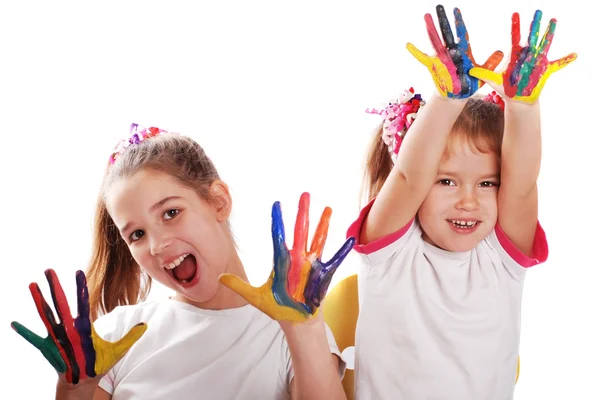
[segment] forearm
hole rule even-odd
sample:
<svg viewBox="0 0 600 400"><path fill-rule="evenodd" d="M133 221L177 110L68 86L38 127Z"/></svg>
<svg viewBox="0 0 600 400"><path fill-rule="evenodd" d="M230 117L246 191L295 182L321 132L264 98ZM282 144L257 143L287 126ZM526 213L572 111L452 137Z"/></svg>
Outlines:
<svg viewBox="0 0 600 400"><path fill-rule="evenodd" d="M297 324L281 323L290 350L294 375L292 390L292 399L297 400L317 400L321 399L328 400L346 399L339 375L339 371L333 363L324 323L321 319L312 324Z"/></svg>
<svg viewBox="0 0 600 400"><path fill-rule="evenodd" d="M501 168L501 185L508 187L512 197L527 197L536 186L541 164L541 132L539 103L525 104L513 101L507 101L506 105L504 133L502 147Z"/></svg>
<svg viewBox="0 0 600 400"><path fill-rule="evenodd" d="M422 108L402 143L399 154L398 160L392 173L404 177L410 187L426 186L428 191L438 171L440 161L446 148L448 136L456 120L466 104L466 100L458 99L448 99L436 94L432 96L427 105Z"/></svg>

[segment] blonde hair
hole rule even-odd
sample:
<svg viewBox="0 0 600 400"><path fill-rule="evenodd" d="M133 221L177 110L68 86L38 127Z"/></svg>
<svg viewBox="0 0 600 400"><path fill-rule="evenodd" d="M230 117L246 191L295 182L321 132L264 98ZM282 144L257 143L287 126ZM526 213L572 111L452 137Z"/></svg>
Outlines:
<svg viewBox="0 0 600 400"><path fill-rule="evenodd" d="M504 126L504 112L500 106L492 102L483 100L480 96L469 98L463 110L453 125L447 144L448 149L456 140L466 140L471 146L474 151L485 153L492 152L500 156ZM376 130L371 143L367 158L363 183L363 193L367 195L365 200L369 201L376 197L383 186L394 165L391 159L387 146L383 143L382 136L383 123L381 123ZM406 134L405 130L402 135Z"/></svg>
<svg viewBox="0 0 600 400"><path fill-rule="evenodd" d="M125 242L121 237L106 208L105 196L107 191L116 180L132 176L138 171L150 169L171 175L184 185L192 189L204 200L210 202L209 187L214 180L219 179L217 170L200 145L189 137L167 134L157 136L130 147L111 165L107 166L96 206L93 231L93 247L91 259L86 272L89 294L91 318L93 322L102 313L108 313L119 305L134 304L145 299L150 291L152 282L151 278L142 273L141 267L135 262Z"/></svg>

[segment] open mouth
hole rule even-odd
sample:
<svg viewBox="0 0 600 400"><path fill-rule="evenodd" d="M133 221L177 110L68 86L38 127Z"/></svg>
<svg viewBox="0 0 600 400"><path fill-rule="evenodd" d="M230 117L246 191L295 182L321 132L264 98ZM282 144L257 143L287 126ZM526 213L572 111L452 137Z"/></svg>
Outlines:
<svg viewBox="0 0 600 400"><path fill-rule="evenodd" d="M197 275L197 264L195 256L191 254L184 254L166 266L164 267L174 279L179 283L184 285L192 282Z"/></svg>

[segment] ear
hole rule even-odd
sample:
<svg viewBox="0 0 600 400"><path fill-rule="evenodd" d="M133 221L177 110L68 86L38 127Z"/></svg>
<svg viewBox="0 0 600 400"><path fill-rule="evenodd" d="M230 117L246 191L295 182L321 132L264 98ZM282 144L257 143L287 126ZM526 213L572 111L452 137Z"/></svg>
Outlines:
<svg viewBox="0 0 600 400"><path fill-rule="evenodd" d="M231 213L232 203L232 199L227 185L222 181L218 179L214 180L209 188L209 193L211 197L211 202L216 212L217 218L219 222L225 222L229 217Z"/></svg>

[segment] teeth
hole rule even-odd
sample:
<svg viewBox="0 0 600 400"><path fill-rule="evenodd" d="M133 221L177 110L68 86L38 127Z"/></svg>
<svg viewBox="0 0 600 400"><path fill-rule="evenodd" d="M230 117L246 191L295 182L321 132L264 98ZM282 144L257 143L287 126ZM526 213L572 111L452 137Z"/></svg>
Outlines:
<svg viewBox="0 0 600 400"><path fill-rule="evenodd" d="M165 268L171 270L181 264L181 262L190 254L186 254L181 256L177 259L164 267Z"/></svg>
<svg viewBox="0 0 600 400"><path fill-rule="evenodd" d="M455 220L451 220L452 223L456 226L462 228L470 228L474 227L477 223L477 221L467 221Z"/></svg>

